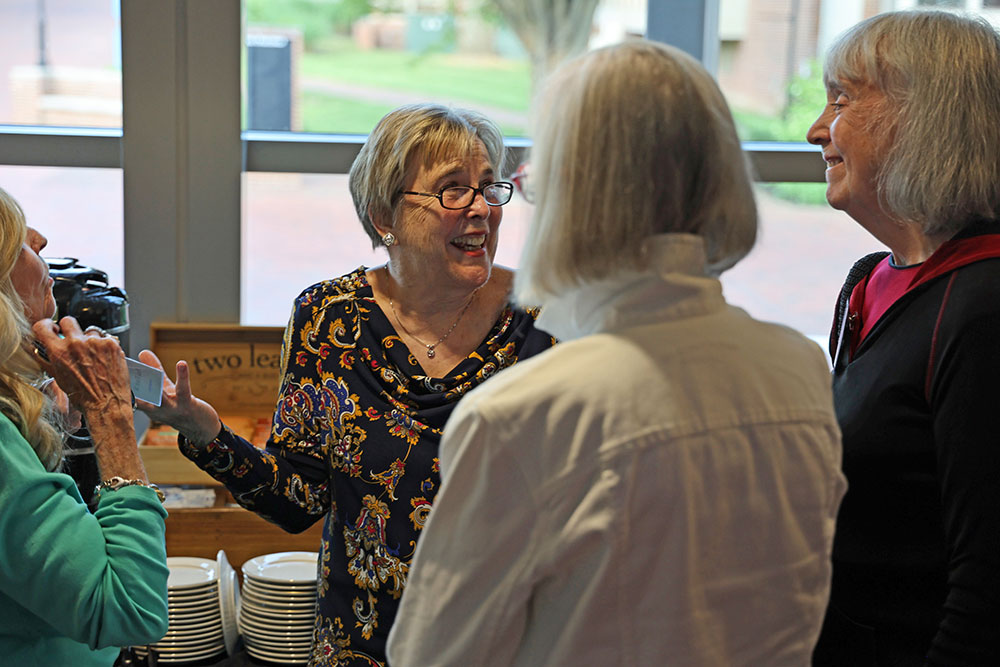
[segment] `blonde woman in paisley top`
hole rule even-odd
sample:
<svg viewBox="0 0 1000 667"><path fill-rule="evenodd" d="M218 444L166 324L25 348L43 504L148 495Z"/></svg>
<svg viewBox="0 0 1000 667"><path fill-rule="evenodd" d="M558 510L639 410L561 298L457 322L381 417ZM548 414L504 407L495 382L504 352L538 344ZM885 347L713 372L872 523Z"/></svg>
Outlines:
<svg viewBox="0 0 1000 667"><path fill-rule="evenodd" d="M297 298L283 343L280 392L267 448L259 450L224 426L212 406L192 396L186 363L177 363L176 384L167 381L162 407L140 406L153 417L179 429L181 452L226 485L240 504L292 532L302 531L321 518L325 519L320 553L319 602L310 665L384 665L386 639L406 582L412 554L439 486L438 449L442 430L457 401L467 392L507 366L550 347L554 339L533 326L536 313L511 306L512 272L493 265L503 205L511 198L512 185L499 181L504 149L500 129L478 113L432 105L410 105L391 112L378 123L351 168L350 187L360 219L374 246L385 246L389 262L372 270L362 267L346 275L311 286ZM146 350L139 357L148 363L160 363Z"/></svg>

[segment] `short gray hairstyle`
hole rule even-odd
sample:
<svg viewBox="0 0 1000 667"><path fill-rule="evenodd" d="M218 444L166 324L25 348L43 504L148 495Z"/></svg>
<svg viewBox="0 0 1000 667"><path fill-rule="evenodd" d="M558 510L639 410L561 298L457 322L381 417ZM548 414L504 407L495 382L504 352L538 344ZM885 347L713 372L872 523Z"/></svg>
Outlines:
<svg viewBox="0 0 1000 667"><path fill-rule="evenodd" d="M505 151L502 133L496 124L478 112L435 104L414 104L400 107L386 114L375 126L353 163L349 172L349 187L358 216L375 249L380 245L380 237L374 222L379 219L384 226L395 219L396 206L410 170L474 153L480 140L484 146L491 165L498 178L502 173Z"/></svg>
<svg viewBox="0 0 1000 667"><path fill-rule="evenodd" d="M876 179L880 205L894 217L919 224L926 235L953 235L975 218L1000 218L1000 123L995 115L1000 107L1000 34L981 17L931 10L911 10L880 14L859 23L838 38L828 51L823 74L828 87L837 87L839 81L872 86L886 95L886 102L872 131L884 133L888 146Z"/></svg>
<svg viewBox="0 0 1000 667"><path fill-rule="evenodd" d="M545 84L534 109L535 130L530 174L537 198L534 220L523 251L516 284L517 299L523 303L545 303L571 287L644 266L646 239L659 233L678 232L694 234L704 238L709 274L719 274L747 255L756 240L757 216L749 168L726 103L715 81L695 59L675 48L640 38L587 53L559 67Z"/></svg>

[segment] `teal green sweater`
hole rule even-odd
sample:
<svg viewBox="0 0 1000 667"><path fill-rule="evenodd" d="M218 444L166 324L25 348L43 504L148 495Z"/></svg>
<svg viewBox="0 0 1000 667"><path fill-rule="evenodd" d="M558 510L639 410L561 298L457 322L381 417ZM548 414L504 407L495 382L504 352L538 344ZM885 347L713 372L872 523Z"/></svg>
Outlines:
<svg viewBox="0 0 1000 667"><path fill-rule="evenodd" d="M159 640L167 632L167 573L164 536L166 513L152 489L136 486L103 493L94 515L88 512L71 477L46 471L28 443L6 416L0 414L0 663L21 666L43 665L112 666L121 646L142 645Z"/></svg>

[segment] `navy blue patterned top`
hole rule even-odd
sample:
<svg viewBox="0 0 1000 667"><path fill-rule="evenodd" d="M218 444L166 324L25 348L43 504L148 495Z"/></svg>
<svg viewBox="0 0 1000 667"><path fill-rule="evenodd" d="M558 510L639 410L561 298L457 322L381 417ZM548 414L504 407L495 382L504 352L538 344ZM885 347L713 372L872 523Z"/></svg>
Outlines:
<svg viewBox="0 0 1000 667"><path fill-rule="evenodd" d="M376 303L362 267L344 276L311 286L298 297L283 339L280 392L266 449L260 450L224 426L217 439L199 451L181 439L181 451L230 490L238 503L291 532L300 532L325 516L320 556L319 599L310 665L385 665L385 643L405 585L414 549L439 486L438 451L442 429L458 400L467 392L508 365L549 348L556 341L533 325L537 312L507 306L481 345L444 378L427 377Z"/></svg>

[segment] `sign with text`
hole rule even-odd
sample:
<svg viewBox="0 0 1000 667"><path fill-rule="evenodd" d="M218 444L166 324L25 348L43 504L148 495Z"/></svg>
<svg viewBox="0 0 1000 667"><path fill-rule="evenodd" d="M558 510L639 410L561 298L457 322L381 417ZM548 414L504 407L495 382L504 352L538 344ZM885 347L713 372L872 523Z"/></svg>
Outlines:
<svg viewBox="0 0 1000 667"><path fill-rule="evenodd" d="M283 331L282 327L242 327L237 325L197 324L154 324L151 329L151 347L160 359L168 375L173 379L176 375L175 366L178 360L185 360L189 366L193 393L212 404L220 413L249 414L270 413L274 408L279 388L280 352Z"/></svg>

